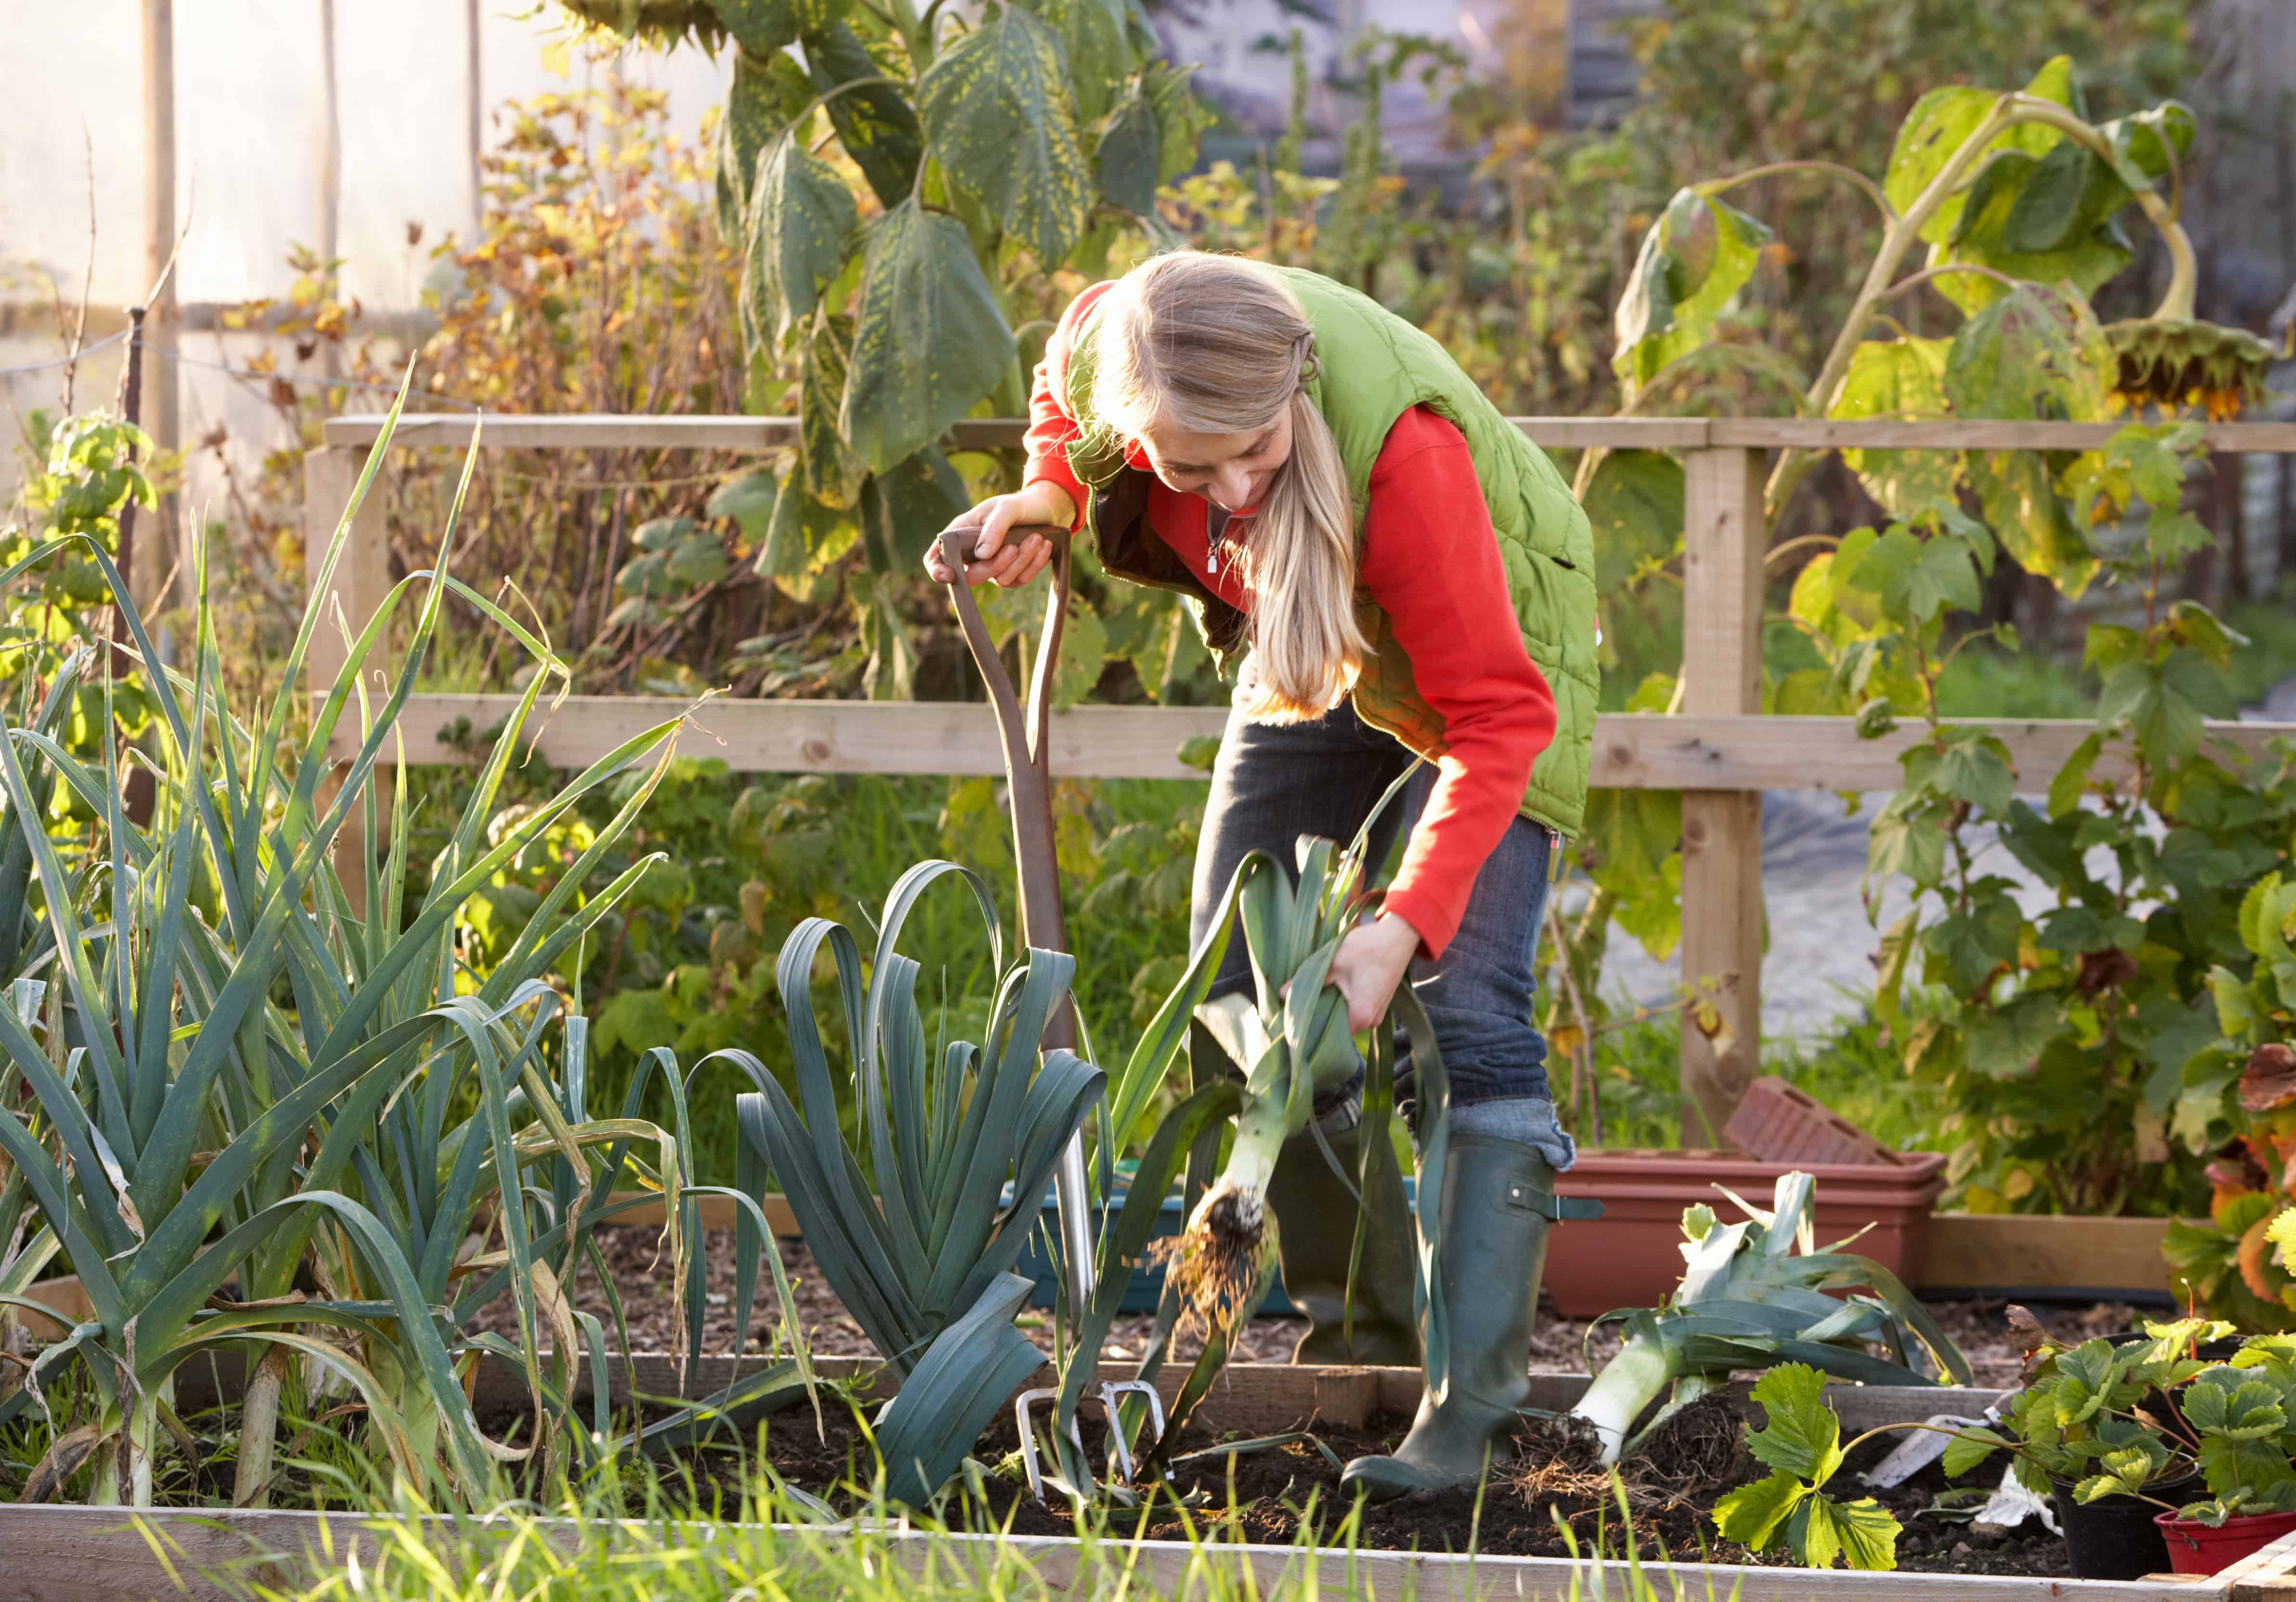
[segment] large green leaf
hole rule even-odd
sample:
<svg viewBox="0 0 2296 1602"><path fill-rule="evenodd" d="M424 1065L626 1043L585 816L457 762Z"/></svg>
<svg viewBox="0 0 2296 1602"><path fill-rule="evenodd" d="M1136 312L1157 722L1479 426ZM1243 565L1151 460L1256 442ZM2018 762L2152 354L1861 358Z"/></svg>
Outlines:
<svg viewBox="0 0 2296 1602"><path fill-rule="evenodd" d="M876 1443L885 1463L887 1497L908 1507L923 1508L954 1474L1016 1387L1046 1361L1042 1352L1017 1332L1013 1320L1036 1287L1032 1280L1007 1271L991 1282L973 1307L940 1331L875 1421Z"/></svg>
<svg viewBox="0 0 2296 1602"><path fill-rule="evenodd" d="M758 164L750 208L750 225L744 260L743 298L759 336L778 346L794 323L811 316L821 285L840 272L847 258L847 239L856 225L857 210L853 197L833 168L805 149L792 131L769 144Z"/></svg>
<svg viewBox="0 0 2296 1602"><path fill-rule="evenodd" d="M995 289L984 276L964 224L905 200L865 228L865 271L858 299L855 341L840 419L841 433L865 464L878 472L907 457L967 414L1008 369L1017 349Z"/></svg>
<svg viewBox="0 0 2296 1602"><path fill-rule="evenodd" d="M848 319L825 315L817 319L799 349L798 401L800 472L807 493L822 505L844 511L853 508L863 475L862 466L846 440L839 404L849 375L845 341L852 326Z"/></svg>
<svg viewBox="0 0 2296 1602"><path fill-rule="evenodd" d="M2104 417L2114 365L2111 351L2085 302L2049 287L2023 284L1970 318L1954 336L1944 364L1943 386L1956 415L1973 418L2100 421Z"/></svg>
<svg viewBox="0 0 2296 1602"><path fill-rule="evenodd" d="M2039 160L2015 150L1995 155L1962 210L1950 242L1931 251L1931 265L1973 264L2012 277L2043 283L2069 283L2085 297L2128 267L2133 253L2111 217L2129 193L2103 164L2083 148L2067 143ZM1938 292L1968 313L1974 313L2012 292L1997 279L1981 273L1951 273L1934 280ZM2034 242L2070 229L2057 242L2044 247Z"/></svg>
<svg viewBox="0 0 2296 1602"><path fill-rule="evenodd" d="M1646 382L1669 365L1702 344L1726 304L1751 277L1770 233L1767 226L1711 196L1688 187L1679 190L1647 234L1614 316L1617 349L1612 366L1631 388Z"/></svg>
<svg viewBox="0 0 2296 1602"><path fill-rule="evenodd" d="M1825 1482L1841 1465L1840 1423L1825 1399L1826 1375L1802 1364L1787 1364L1771 1369L1753 1386L1752 1399L1765 1409L1766 1426L1747 1434L1747 1447L1757 1460L1774 1469L1786 1472L1815 1483Z"/></svg>
<svg viewBox="0 0 2296 1602"><path fill-rule="evenodd" d="M2078 597L2098 570L2099 563L2052 478L2047 458L2038 452L1969 452L1967 477L1978 494L1987 522L2012 559L2026 571L2049 578L2070 596Z"/></svg>
<svg viewBox="0 0 2296 1602"><path fill-rule="evenodd" d="M1931 90L1919 100L1901 125L1884 179L1884 192L1891 206L1901 214L1909 210L2004 98L1996 91L1956 86ZM2002 133L1985 146L1985 156L2005 151L2039 157L2062 142L2064 136L2045 126L2024 123ZM2059 56L2045 65L2022 92L2071 109L2076 94L2070 59ZM1945 199L1922 229L1922 238L1942 246L1951 240L1972 190L1965 187Z"/></svg>
<svg viewBox="0 0 2296 1602"><path fill-rule="evenodd" d="M726 30L744 52L759 61L766 61L797 40L802 29L799 0L709 0L709 4Z"/></svg>
<svg viewBox="0 0 2296 1602"><path fill-rule="evenodd" d="M1837 1557L1844 1557L1852 1570L1887 1571L1896 1568L1895 1547L1903 1526L1872 1497L1846 1503L1815 1495L1796 1509L1788 1533L1798 1560L1810 1567L1831 1569Z"/></svg>
<svg viewBox="0 0 2296 1602"><path fill-rule="evenodd" d="M1105 116L1131 70L1133 58L1127 37L1123 0L1026 0L1026 8L1042 19L1057 37L1062 48L1066 78L1073 91L1079 118L1088 125Z"/></svg>
<svg viewBox="0 0 2296 1602"><path fill-rule="evenodd" d="M1787 1520L1811 1493L1795 1475L1777 1470L1763 1480L1751 1483L1726 1493L1716 1501L1712 1514L1718 1534L1758 1552L1771 1544Z"/></svg>
<svg viewBox="0 0 2296 1602"><path fill-rule="evenodd" d="M2062 1019L2057 998L2046 992L2030 992L2016 997L2003 1007L1979 1009L1965 1026L1971 1070L1992 1079L2022 1078L2031 1071L2034 1060L2056 1032Z"/></svg>
<svg viewBox="0 0 2296 1602"><path fill-rule="evenodd" d="M1043 22L1021 10L1008 8L994 21L972 31L936 58L918 82L918 106L934 157L957 185L988 206L1047 271L1059 265L1083 230L1091 201L1091 181L1078 137L1075 105L1068 90L1060 42Z"/></svg>
<svg viewBox="0 0 2296 1602"><path fill-rule="evenodd" d="M1982 597L1976 562L1968 540L1958 534L1942 534L1923 539L1899 525L1884 531L1860 561L1849 582L1855 587L1874 593L1886 614L1908 625L1929 623L1948 609L1974 610Z"/></svg>
<svg viewBox="0 0 2296 1602"><path fill-rule="evenodd" d="M827 103L828 115L842 147L859 168L882 204L890 209L910 197L923 153L923 133L906 96L893 85L873 85L836 94ZM897 60L881 59L849 22L839 21L824 29L808 29L802 45L816 91L824 94L843 84L874 77L906 78Z"/></svg>
<svg viewBox="0 0 2296 1602"><path fill-rule="evenodd" d="M1160 174L1160 136L1155 111L1136 89L1119 104L1103 129L1095 155L1095 177L1102 199L1121 209L1144 216L1153 212Z"/></svg>
<svg viewBox="0 0 2296 1602"><path fill-rule="evenodd" d="M1597 466L1583 501L1598 555L1598 582L1606 590L1624 581L1641 563L1669 555L1682 541L1685 502L1685 474L1679 460L1663 452L1629 449L1608 451Z"/></svg>
<svg viewBox="0 0 2296 1602"><path fill-rule="evenodd" d="M1160 144L1159 181L1169 183L1195 165L1201 133L1217 120L1216 115L1195 96L1191 84L1195 64L1175 65L1160 59L1150 61L1141 72L1141 86L1156 115Z"/></svg>
<svg viewBox="0 0 2296 1602"><path fill-rule="evenodd" d="M2197 753L2208 718L2230 719L2237 711L2224 678L2196 650L2180 646L2158 663L2142 661L2127 663L2108 675L2101 689L2097 716L2100 728L2110 729L2124 723L2132 729L2145 760L2156 765L2181 764Z"/></svg>
<svg viewBox="0 0 2296 1602"><path fill-rule="evenodd" d="M804 78L786 55L755 55L737 48L728 96L719 124L715 188L720 238L729 241L742 239L759 153L785 127L801 107L805 93Z"/></svg>
<svg viewBox="0 0 2296 1602"><path fill-rule="evenodd" d="M862 485L857 511L872 569L881 572L910 571L919 564L935 536L972 503L964 481L938 446L928 445L886 472L870 476Z"/></svg>
<svg viewBox="0 0 2296 1602"><path fill-rule="evenodd" d="M1944 379L1948 347L1947 340L1908 337L1863 341L1857 349L1826 415L1841 420L1907 420L1939 417L1948 415ZM1844 450L1843 458L1874 499L1894 516L1910 520L1936 506L1952 505L1962 461L1958 451Z"/></svg>

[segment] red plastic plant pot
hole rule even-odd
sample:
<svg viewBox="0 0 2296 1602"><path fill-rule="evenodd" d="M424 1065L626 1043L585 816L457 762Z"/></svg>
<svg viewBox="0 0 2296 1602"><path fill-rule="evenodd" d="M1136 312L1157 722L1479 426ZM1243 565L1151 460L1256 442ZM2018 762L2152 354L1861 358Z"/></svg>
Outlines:
<svg viewBox="0 0 2296 1602"><path fill-rule="evenodd" d="M2169 1554L2173 1572L2182 1574L2215 1574L2296 1529L2296 1513L2270 1513L2233 1517L2216 1528L2196 1520L2184 1519L2171 1512L2155 1516Z"/></svg>

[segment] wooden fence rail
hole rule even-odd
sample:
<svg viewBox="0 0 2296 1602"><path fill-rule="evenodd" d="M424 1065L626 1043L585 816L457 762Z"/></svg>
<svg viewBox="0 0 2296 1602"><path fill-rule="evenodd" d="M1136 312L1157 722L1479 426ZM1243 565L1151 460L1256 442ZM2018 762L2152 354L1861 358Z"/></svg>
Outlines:
<svg viewBox="0 0 2296 1602"><path fill-rule="evenodd" d="M1849 719L1759 714L1766 530L1762 497L1767 451L1779 448L2097 449L2118 425L2037 422L1523 417L1513 421L1548 449L1651 448L1682 452L1686 472L1683 715L1603 715L1595 734L1595 785L1683 792L1683 976L1715 982L1732 1044L1721 1055L1686 1021L1681 1035L1685 1129L1719 1129L1759 1065L1761 891L1760 793L1766 789L1892 790L1900 776L1897 755L1918 731L1863 740ZM1002 771L993 720L985 704L711 700L696 711L693 751L720 757L735 771L982 774ZM797 445L793 418L414 415L401 416L393 445L507 449L639 448L766 453ZM1081 707L1054 719L1053 770L1074 777L1195 777L1176 755L1182 741L1221 729L1221 709ZM571 696L547 715L536 743L554 765L581 765L689 704L673 698ZM322 543L339 521L382 417L362 414L327 420L323 448L307 457L306 507L312 540ZM463 761L464 752L439 737L460 719L480 732L499 724L514 696L416 694L402 718L411 762ZM354 629L370 616L390 584L380 497L363 505L332 588ZM1994 722L2026 787L2042 787L2091 726L2070 719ZM2218 453L2296 453L2296 423L2208 424L2204 442ZM1020 445L1023 421L984 418L955 424L951 441L960 448L1007 449ZM2255 753L2296 734L2296 725L2219 724L2210 732ZM311 656L314 686L331 686L341 661L340 637L330 628Z"/></svg>

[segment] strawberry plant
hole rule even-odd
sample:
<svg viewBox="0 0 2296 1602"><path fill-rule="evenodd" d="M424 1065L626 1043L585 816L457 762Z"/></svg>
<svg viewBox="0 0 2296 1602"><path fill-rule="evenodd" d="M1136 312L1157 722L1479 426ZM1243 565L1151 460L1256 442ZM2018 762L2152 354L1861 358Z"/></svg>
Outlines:
<svg viewBox="0 0 2296 1602"><path fill-rule="evenodd" d="M1765 1428L1747 1431L1747 1446L1756 1458L1773 1470L1767 1479L1729 1492L1717 1502L1712 1515L1718 1533L1757 1551L1782 1544L1799 1565L1828 1570L1842 1558L1852 1570L1894 1570L1897 1541L1903 1526L1871 1496L1847 1502L1827 1493L1827 1487L1846 1459L1838 1418L1824 1399L1826 1375L1804 1364L1790 1363L1771 1369L1752 1387L1752 1400L1765 1409Z"/></svg>

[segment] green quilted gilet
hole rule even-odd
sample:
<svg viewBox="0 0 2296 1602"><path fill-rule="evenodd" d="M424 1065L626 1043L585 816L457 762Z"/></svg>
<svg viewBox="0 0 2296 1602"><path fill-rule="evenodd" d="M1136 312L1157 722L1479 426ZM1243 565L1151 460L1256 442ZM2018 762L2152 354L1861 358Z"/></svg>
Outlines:
<svg viewBox="0 0 2296 1602"><path fill-rule="evenodd" d="M1558 713L1555 738L1536 764L1520 810L1567 835L1578 833L1587 801L1599 678L1593 553L1588 522L1549 457L1508 421L1432 338L1360 293L1309 271L1276 268L1315 328L1316 373L1307 393L1331 428L1348 468L1359 543L1373 468L1394 422L1412 407L1424 405L1458 427L1469 445L1497 539L1522 640L1553 690ZM1243 616L1210 592L1145 525L1149 474L1126 464L1121 441L1090 413L1092 339L1078 338L1069 371L1068 409L1083 428L1068 450L1071 466L1091 492L1086 516L1105 569L1125 578L1178 591L1193 600L1205 640L1225 661L1247 643ZM1409 661L1377 602L1359 587L1356 603L1358 624L1374 650L1362 665L1351 698L1357 714L1431 759L1446 751L1442 718L1417 691Z"/></svg>

